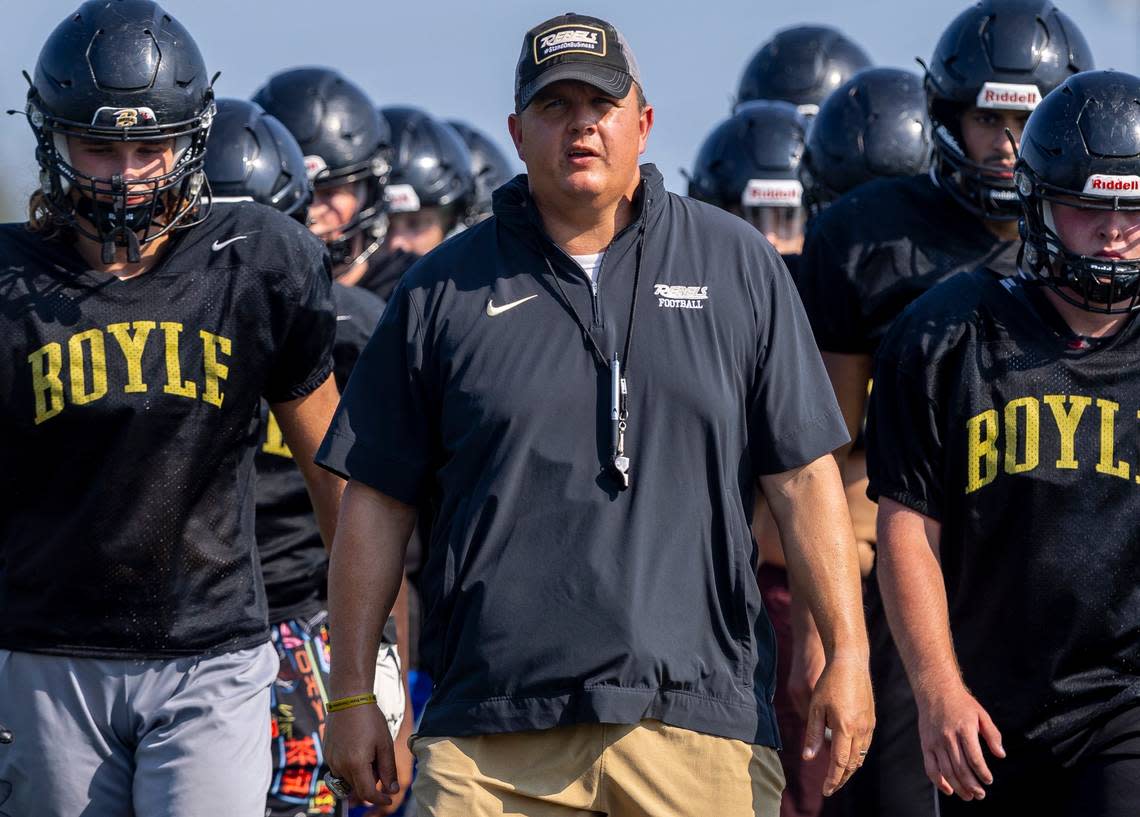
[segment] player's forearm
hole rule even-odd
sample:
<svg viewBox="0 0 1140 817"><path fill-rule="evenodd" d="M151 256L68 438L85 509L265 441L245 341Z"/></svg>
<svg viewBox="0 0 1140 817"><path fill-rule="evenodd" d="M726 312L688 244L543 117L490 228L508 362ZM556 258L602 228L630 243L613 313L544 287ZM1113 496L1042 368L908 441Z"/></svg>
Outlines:
<svg viewBox="0 0 1140 817"><path fill-rule="evenodd" d="M857 553L845 496L838 469L832 456L828 455L786 474L762 477L761 483L777 523L784 549L793 596L798 594L810 609L829 660L839 655L853 655L865 661L868 649L863 613Z"/></svg>
<svg viewBox="0 0 1140 817"><path fill-rule="evenodd" d="M851 441L833 453L842 472L863 423L867 394L874 362L870 355L823 352L821 356L846 425Z"/></svg>
<svg viewBox="0 0 1140 817"><path fill-rule="evenodd" d="M331 548L341 499L345 484L342 479L316 465L314 459L336 409L339 397L334 379L330 375L323 384L309 394L295 400L275 404L271 407L295 461L304 478L325 548Z"/></svg>
<svg viewBox="0 0 1140 817"><path fill-rule="evenodd" d="M329 576L329 599L330 625L333 642L330 693L334 698L365 693L373 689L376 659L384 624L395 606L403 575L404 553L416 519L415 509L353 480L345 491L330 559Z"/></svg>
<svg viewBox="0 0 1140 817"><path fill-rule="evenodd" d="M334 538L342 495L346 484L341 478L321 468L311 461L307 461L301 469L304 474L309 495L325 549L330 551Z"/></svg>
<svg viewBox="0 0 1140 817"><path fill-rule="evenodd" d="M947 599L940 566L936 552L938 541L937 523L889 499L882 499L880 505L878 528L878 579L889 624L916 697L933 695L948 682L960 683L960 674L953 648L949 624Z"/></svg>

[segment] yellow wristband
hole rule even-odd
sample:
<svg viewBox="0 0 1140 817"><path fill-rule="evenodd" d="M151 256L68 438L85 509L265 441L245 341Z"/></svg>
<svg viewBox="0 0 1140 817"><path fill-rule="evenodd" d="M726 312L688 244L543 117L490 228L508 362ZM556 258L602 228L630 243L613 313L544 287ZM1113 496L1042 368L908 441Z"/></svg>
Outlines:
<svg viewBox="0 0 1140 817"><path fill-rule="evenodd" d="M330 713L369 704L375 704L377 699L375 694L370 693L340 698L326 703L326 711Z"/></svg>

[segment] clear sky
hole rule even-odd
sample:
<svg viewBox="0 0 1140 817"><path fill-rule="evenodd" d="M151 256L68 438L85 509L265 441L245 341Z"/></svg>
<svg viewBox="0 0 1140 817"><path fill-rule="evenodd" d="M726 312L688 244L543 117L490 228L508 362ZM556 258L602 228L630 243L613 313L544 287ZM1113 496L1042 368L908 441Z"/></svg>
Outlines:
<svg viewBox="0 0 1140 817"><path fill-rule="evenodd" d="M509 147L505 121L512 106L513 69L527 28L568 9L607 18L626 34L640 63L647 95L656 108L657 121L645 159L660 166L671 189L685 192L680 168L690 166L703 136L728 112L740 72L754 50L778 29L804 22L837 25L866 49L876 63L917 69L915 56L928 57L941 30L967 3L947 0L709 0L694 3L653 0L487 0L483 2L363 0L167 0L165 8L187 26L204 52L210 70L223 72L216 88L220 96L247 97L273 72L302 63L335 66L366 88L378 104L417 104L440 116L464 118ZM56 24L80 5L76 0L4 0L5 27L0 39L0 108L22 108L27 86L19 72L33 69L40 45ZM1140 0L1059 0L1058 5L1076 21L1093 47L1099 68L1140 71ZM28 194L35 186L34 142L23 117L0 118L0 208L9 218L20 212Z"/></svg>

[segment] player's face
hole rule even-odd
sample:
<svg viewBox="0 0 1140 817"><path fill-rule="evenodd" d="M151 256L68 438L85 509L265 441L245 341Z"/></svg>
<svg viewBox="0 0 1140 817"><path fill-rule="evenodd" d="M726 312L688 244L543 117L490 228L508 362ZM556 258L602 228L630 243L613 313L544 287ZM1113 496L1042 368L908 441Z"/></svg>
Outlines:
<svg viewBox="0 0 1140 817"><path fill-rule="evenodd" d="M1140 213L1133 211L1098 210L1052 203L1052 215L1058 236L1070 252L1082 255L1121 260L1131 260L1140 259Z"/></svg>
<svg viewBox="0 0 1140 817"><path fill-rule="evenodd" d="M801 254L804 240L805 210L799 207L742 207L738 213L764 234L766 238L781 255Z"/></svg>
<svg viewBox="0 0 1140 817"><path fill-rule="evenodd" d="M67 140L70 163L80 173L89 177L105 179L121 176L126 184L128 193L126 204L131 207L148 202L154 187L143 182L162 176L170 172L174 163L174 139L150 142L108 142L69 136ZM98 184L96 188L96 198L109 201L111 188L109 184ZM100 195L100 190L107 190L107 195Z"/></svg>
<svg viewBox="0 0 1140 817"><path fill-rule="evenodd" d="M1028 116L1028 112L985 109L972 107L964 112L961 119L962 146L967 158L977 163L1003 169L1008 168L1011 178L1015 159L1014 149L1005 132L1008 128L1018 144Z"/></svg>
<svg viewBox="0 0 1140 817"><path fill-rule="evenodd" d="M332 240L340 237L344 228L357 214L362 203L364 183L354 182L342 185L323 187L314 191L314 201L310 208L310 230L317 236L327 240Z"/></svg>
<svg viewBox="0 0 1140 817"><path fill-rule="evenodd" d="M385 246L392 251L400 250L420 255L425 255L441 243L446 235L444 214L441 208L427 207L414 212L393 213L389 215L388 228L385 237Z"/></svg>
<svg viewBox="0 0 1140 817"><path fill-rule="evenodd" d="M639 111L636 88L632 87L624 99L607 96L592 85L575 81L560 81L542 90L521 114L509 116L508 125L519 156L527 167L530 186L540 200L571 200L604 206L631 192L638 176L638 158L644 151L653 120L652 106Z"/></svg>

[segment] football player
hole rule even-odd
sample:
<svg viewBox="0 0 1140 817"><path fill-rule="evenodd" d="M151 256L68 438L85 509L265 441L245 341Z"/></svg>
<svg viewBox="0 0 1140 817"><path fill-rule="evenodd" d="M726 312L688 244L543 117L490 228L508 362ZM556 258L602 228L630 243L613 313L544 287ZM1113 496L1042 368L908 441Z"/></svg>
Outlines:
<svg viewBox="0 0 1140 817"><path fill-rule="evenodd" d="M330 542L342 484L311 463L337 401L331 357L335 326L326 252L296 220L255 204L210 202L203 172L206 139L216 110L210 75L190 32L152 0L91 0L61 22L41 48L25 110L36 140L41 187L32 197L28 222L0 226L0 424L4 431L0 476L5 502L0 541L0 714L16 738L0 752L0 778L10 790L2 808L11 815L142 814L263 817L269 781L268 706L278 661L270 640L253 527L253 428L261 398L268 400L309 487L322 537Z"/></svg>
<svg viewBox="0 0 1140 817"><path fill-rule="evenodd" d="M1077 26L1048 0L983 0L955 17L938 41L924 80L934 135L934 165L930 174L872 181L843 196L814 219L805 243L798 286L853 439L862 423L875 350L889 326L906 305L941 280L983 264L1007 276L1016 269L1018 208L1013 181L1014 148L1028 115L1043 96L1073 74L1092 67L1091 51ZM861 780L846 798L847 814L911 817L932 814L934 805L922 766L913 700L885 621L876 582L869 582L866 601L880 725ZM812 654L796 660L808 675L819 665L818 641L808 636L796 642Z"/></svg>
<svg viewBox="0 0 1140 817"><path fill-rule="evenodd" d="M308 67L287 70L272 76L253 98L265 111L282 122L300 144L315 194L309 215L310 229L328 245L337 281L349 286L362 285L384 299L409 263L397 263L397 269L391 269L392 258L378 258L384 223L384 188L391 166L391 145L388 125L367 95L357 84L330 68Z"/></svg>
<svg viewBox="0 0 1140 817"><path fill-rule="evenodd" d="M470 218L474 224L492 215L492 192L516 175L515 165L495 142L481 131L466 123L455 120L446 121L460 136L466 144L472 159L472 172L475 182L475 202L471 210Z"/></svg>
<svg viewBox="0 0 1140 817"><path fill-rule="evenodd" d="M871 65L871 60L863 49L833 27L816 25L801 25L782 30L757 50L742 73L736 98L737 105L756 100L781 100L795 105L801 114L810 117L814 115L825 98L841 84L859 71Z"/></svg>
<svg viewBox="0 0 1140 817"><path fill-rule="evenodd" d="M262 402L262 440L256 456L256 532L262 574L265 580L271 634L281 665L272 692L273 771L265 817L308 817L338 813L339 803L324 784L323 739L327 682L330 663L327 618L327 559L305 483L282 436L277 417ZM284 126L255 103L236 99L221 99L208 142L205 169L214 200L247 200L274 207L306 224L312 192L300 146ZM364 289L334 283L331 292L337 315L334 373L338 389L343 387L384 308L383 300ZM375 692L395 740L403 727L404 739L395 743L404 783L410 781L411 757L405 743L411 732L400 658L407 651L397 649L397 621L391 618L378 657ZM405 621L399 629L401 637L407 633Z"/></svg>
<svg viewBox="0 0 1140 817"><path fill-rule="evenodd" d="M798 173L804 150L807 123L791 103L776 101L758 101L741 105L734 114L716 126L702 144L689 179L689 196L715 205L746 219L762 232L793 272L802 245L805 216Z"/></svg>
<svg viewBox="0 0 1140 817"><path fill-rule="evenodd" d="M941 792L941 815L1080 817L1120 817L1140 813L1140 529L1135 427L1140 410L1140 136L1140 78L1105 70L1078 74L1045 97L1025 125L1014 178L1025 224L1019 275L1010 278L987 262L938 286L915 302L894 324L878 352L868 426L870 493L879 499L879 576L887 613L915 692L925 771Z"/></svg>
<svg viewBox="0 0 1140 817"><path fill-rule="evenodd" d="M860 185L878 178L919 175L928 172L932 156L932 133L922 79L914 73L895 68L864 68L828 96L811 122L799 174L810 219L842 195Z"/></svg>
<svg viewBox="0 0 1140 817"><path fill-rule="evenodd" d="M380 109L391 130L392 168L385 194L389 225L381 248L388 253L402 252L418 257L427 254L452 233L465 227L469 223L476 193L471 153L457 131L422 110L406 106L393 106Z"/></svg>

